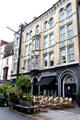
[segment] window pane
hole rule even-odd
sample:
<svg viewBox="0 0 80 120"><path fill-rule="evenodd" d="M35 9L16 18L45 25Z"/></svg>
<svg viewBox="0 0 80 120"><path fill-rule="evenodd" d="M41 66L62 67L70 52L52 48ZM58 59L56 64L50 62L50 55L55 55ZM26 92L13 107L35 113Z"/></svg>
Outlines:
<svg viewBox="0 0 80 120"><path fill-rule="evenodd" d="M44 57L44 65L46 68L48 60L48 56L46 54Z"/></svg>
<svg viewBox="0 0 80 120"><path fill-rule="evenodd" d="M61 11L60 9L60 20L63 20L65 16L65 12L63 8Z"/></svg>
<svg viewBox="0 0 80 120"><path fill-rule="evenodd" d="M66 50L64 49L62 50L61 51L61 62L64 63L66 62Z"/></svg>
<svg viewBox="0 0 80 120"><path fill-rule="evenodd" d="M50 45L50 46L54 44L54 36L55 35L51 34L49 35Z"/></svg>
<svg viewBox="0 0 80 120"><path fill-rule="evenodd" d="M36 34L40 33L39 32L39 25L37 25L36 28Z"/></svg>
<svg viewBox="0 0 80 120"><path fill-rule="evenodd" d="M49 21L49 27L52 28L54 24L54 21L52 17Z"/></svg>
<svg viewBox="0 0 80 120"><path fill-rule="evenodd" d="M33 45L29 44L29 53L31 53L32 46Z"/></svg>
<svg viewBox="0 0 80 120"><path fill-rule="evenodd" d="M32 29L29 34L29 39L33 38L32 37Z"/></svg>
<svg viewBox="0 0 80 120"><path fill-rule="evenodd" d="M67 26L68 32L68 37L72 37L73 35L73 25L71 24Z"/></svg>
<svg viewBox="0 0 80 120"><path fill-rule="evenodd" d="M17 37L16 40L16 45L19 45L19 37Z"/></svg>
<svg viewBox="0 0 80 120"><path fill-rule="evenodd" d="M36 67L39 67L39 56L36 56Z"/></svg>
<svg viewBox="0 0 80 120"><path fill-rule="evenodd" d="M47 20L44 24L44 30L48 30L48 23Z"/></svg>
<svg viewBox="0 0 80 120"><path fill-rule="evenodd" d="M24 60L24 68L22 69L26 70L27 66L27 60Z"/></svg>
<svg viewBox="0 0 80 120"><path fill-rule="evenodd" d="M28 40L28 33L26 33L26 40Z"/></svg>
<svg viewBox="0 0 80 120"><path fill-rule="evenodd" d="M39 39L36 39L36 49L39 49Z"/></svg>
<svg viewBox="0 0 80 120"><path fill-rule="evenodd" d="M50 66L53 66L54 64L54 57L53 53L51 54L50 55Z"/></svg>
<svg viewBox="0 0 80 120"><path fill-rule="evenodd" d="M32 49L35 50L35 40L33 40L33 42Z"/></svg>
<svg viewBox="0 0 80 120"><path fill-rule="evenodd" d="M72 14L72 5L70 3L67 7L67 16L73 15Z"/></svg>
<svg viewBox="0 0 80 120"><path fill-rule="evenodd" d="M60 29L60 41L63 41L65 38L65 27L64 27Z"/></svg>
<svg viewBox="0 0 80 120"><path fill-rule="evenodd" d="M74 59L74 47L72 47L68 49L69 53L69 61L73 61Z"/></svg>
<svg viewBox="0 0 80 120"><path fill-rule="evenodd" d="M28 52L28 46L25 46L25 53L27 56Z"/></svg>
<svg viewBox="0 0 80 120"><path fill-rule="evenodd" d="M47 48L48 46L48 36L45 36L44 39L44 48Z"/></svg>

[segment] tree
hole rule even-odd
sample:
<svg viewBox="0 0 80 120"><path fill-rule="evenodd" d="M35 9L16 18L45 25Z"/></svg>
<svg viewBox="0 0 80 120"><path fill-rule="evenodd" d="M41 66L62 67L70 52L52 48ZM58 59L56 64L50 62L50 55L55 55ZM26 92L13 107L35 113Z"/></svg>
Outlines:
<svg viewBox="0 0 80 120"><path fill-rule="evenodd" d="M17 101L18 101L23 94L22 90L20 89L16 86L10 86L7 91L8 91L8 101L11 101L15 103Z"/></svg>
<svg viewBox="0 0 80 120"><path fill-rule="evenodd" d="M16 86L19 87L25 94L27 91L29 90L27 89L31 87L31 83L29 77L22 75L18 77L16 81Z"/></svg>

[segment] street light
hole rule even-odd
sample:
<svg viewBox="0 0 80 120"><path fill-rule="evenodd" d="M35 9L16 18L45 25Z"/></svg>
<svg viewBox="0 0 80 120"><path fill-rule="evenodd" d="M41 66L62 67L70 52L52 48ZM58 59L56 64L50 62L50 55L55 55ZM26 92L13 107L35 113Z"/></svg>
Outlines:
<svg viewBox="0 0 80 120"><path fill-rule="evenodd" d="M17 69L17 79L19 75L20 60L21 53L21 49L22 37L23 28L24 28L23 24L21 24L20 27L20 33L17 32L9 27L6 28L12 31L20 36L19 49L18 56Z"/></svg>

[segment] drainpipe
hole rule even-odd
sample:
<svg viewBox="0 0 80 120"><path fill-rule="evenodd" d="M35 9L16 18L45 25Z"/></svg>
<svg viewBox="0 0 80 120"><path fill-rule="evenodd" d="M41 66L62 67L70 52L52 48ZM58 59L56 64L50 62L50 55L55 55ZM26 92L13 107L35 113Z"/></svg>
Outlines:
<svg viewBox="0 0 80 120"><path fill-rule="evenodd" d="M18 57L17 70L17 79L19 75L20 62L21 50L22 37L23 29L23 24L21 24L20 27L20 37L19 48Z"/></svg>
<svg viewBox="0 0 80 120"><path fill-rule="evenodd" d="M80 1L76 0L76 4L77 16L77 22L78 26L77 24L78 28L78 40L79 46L78 44L79 50L79 67L80 65L80 44L79 40L80 34L79 36L80 32L80 29L79 31L80 25L80 21L79 23L80 15L79 14L80 10L79 12L78 2ZM78 93L79 85L78 87L79 81L78 79L77 84L76 92L77 91Z"/></svg>

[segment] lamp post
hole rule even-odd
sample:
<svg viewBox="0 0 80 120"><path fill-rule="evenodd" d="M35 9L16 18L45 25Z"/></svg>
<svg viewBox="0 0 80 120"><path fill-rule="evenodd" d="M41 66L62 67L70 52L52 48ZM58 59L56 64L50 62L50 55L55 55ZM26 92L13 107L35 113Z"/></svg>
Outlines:
<svg viewBox="0 0 80 120"><path fill-rule="evenodd" d="M20 62L21 50L22 37L23 29L24 27L22 23L20 26L20 33L19 33L8 27L6 28L12 31L20 36L19 49L18 56L17 69L17 79L19 75Z"/></svg>

